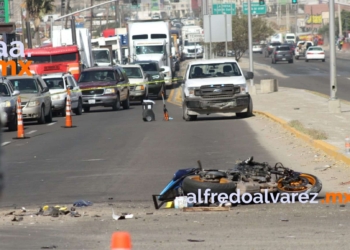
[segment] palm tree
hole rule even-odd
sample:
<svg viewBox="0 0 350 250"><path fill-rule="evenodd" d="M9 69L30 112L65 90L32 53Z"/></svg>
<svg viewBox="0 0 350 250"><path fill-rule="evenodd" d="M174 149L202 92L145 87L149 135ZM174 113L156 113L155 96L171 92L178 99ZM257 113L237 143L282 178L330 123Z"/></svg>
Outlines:
<svg viewBox="0 0 350 250"><path fill-rule="evenodd" d="M35 28L33 37L35 38L37 45L41 46L41 41L40 36L39 29L42 17L53 12L55 8L54 4L55 0L25 0L26 9L28 14L26 16L27 21L29 21L29 18L34 19L34 26Z"/></svg>

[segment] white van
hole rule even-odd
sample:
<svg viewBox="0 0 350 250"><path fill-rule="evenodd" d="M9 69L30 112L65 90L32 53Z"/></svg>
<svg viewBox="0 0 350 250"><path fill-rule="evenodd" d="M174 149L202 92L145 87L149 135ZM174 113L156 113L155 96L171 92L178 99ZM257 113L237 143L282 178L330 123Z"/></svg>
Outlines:
<svg viewBox="0 0 350 250"><path fill-rule="evenodd" d="M277 33L273 35L272 34L270 41L272 43L276 42L280 42L282 45L283 41L283 37L282 33Z"/></svg>
<svg viewBox="0 0 350 250"><path fill-rule="evenodd" d="M287 33L285 36L285 41L287 42L291 42L296 43L296 35L293 33Z"/></svg>

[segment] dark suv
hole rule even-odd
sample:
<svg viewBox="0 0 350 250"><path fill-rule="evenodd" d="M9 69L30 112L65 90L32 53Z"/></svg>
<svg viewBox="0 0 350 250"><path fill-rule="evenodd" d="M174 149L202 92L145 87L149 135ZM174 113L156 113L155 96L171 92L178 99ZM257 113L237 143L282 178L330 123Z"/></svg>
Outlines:
<svg viewBox="0 0 350 250"><path fill-rule="evenodd" d="M293 54L289 46L287 45L282 45L280 46L276 46L273 51L272 54L271 59L272 64L276 64L277 61L288 61L288 63L293 63Z"/></svg>
<svg viewBox="0 0 350 250"><path fill-rule="evenodd" d="M166 87L164 79L164 74L162 73L164 69L159 67L159 63L156 61L134 61L134 64L139 64L142 68L145 73L149 75L149 88L148 86L149 95L157 95L158 98L161 98L161 94L163 90L164 92L164 98L166 98Z"/></svg>
<svg viewBox="0 0 350 250"><path fill-rule="evenodd" d="M279 42L272 42L268 44L265 49L264 55L265 57L269 57L272 53L274 48L277 46L281 45L281 43Z"/></svg>
<svg viewBox="0 0 350 250"><path fill-rule="evenodd" d="M106 67L92 67L87 69L82 72L79 79L78 84L82 92L83 100L83 106L84 112L89 112L91 107L99 106L108 107L112 107L113 110L119 110L122 103L123 109L129 109L130 105L130 101L129 80L126 74L123 69L119 66L110 66Z"/></svg>

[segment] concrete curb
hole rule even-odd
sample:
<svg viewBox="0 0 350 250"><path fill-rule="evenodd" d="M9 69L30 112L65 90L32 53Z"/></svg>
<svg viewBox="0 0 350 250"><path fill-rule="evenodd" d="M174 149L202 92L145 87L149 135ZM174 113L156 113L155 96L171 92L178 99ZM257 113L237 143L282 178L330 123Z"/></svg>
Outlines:
<svg viewBox="0 0 350 250"><path fill-rule="evenodd" d="M284 128L292 133L297 137L301 139L311 146L315 148L319 149L323 151L328 155L334 158L334 159L342 161L349 165L350 165L350 159L340 152L340 149L324 141L320 140L315 140L313 139L309 136L300 132L292 127L288 125L288 123L282 119L271 114L267 112L258 111L254 111L255 114L267 117L268 118L279 124Z"/></svg>

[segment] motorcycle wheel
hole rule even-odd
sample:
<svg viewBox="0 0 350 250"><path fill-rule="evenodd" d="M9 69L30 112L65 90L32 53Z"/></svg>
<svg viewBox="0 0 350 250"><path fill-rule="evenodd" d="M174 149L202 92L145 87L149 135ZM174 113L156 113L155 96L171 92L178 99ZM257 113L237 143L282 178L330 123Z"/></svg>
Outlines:
<svg viewBox="0 0 350 250"><path fill-rule="evenodd" d="M310 174L304 173L302 173L299 180L287 183L283 183L283 178L279 179L277 182L277 190L281 193L308 193L306 194L314 193L318 193L321 191L322 187L322 182L315 176Z"/></svg>
<svg viewBox="0 0 350 250"><path fill-rule="evenodd" d="M197 196L200 189L201 191L202 196L203 195L206 189L210 189L210 193L225 193L229 195L236 192L236 184L234 183L230 180L225 178L221 178L219 182L216 183L212 182L207 182L203 181L199 175L192 175L194 176L189 176L185 178L182 184L182 188L185 194L193 193Z"/></svg>

